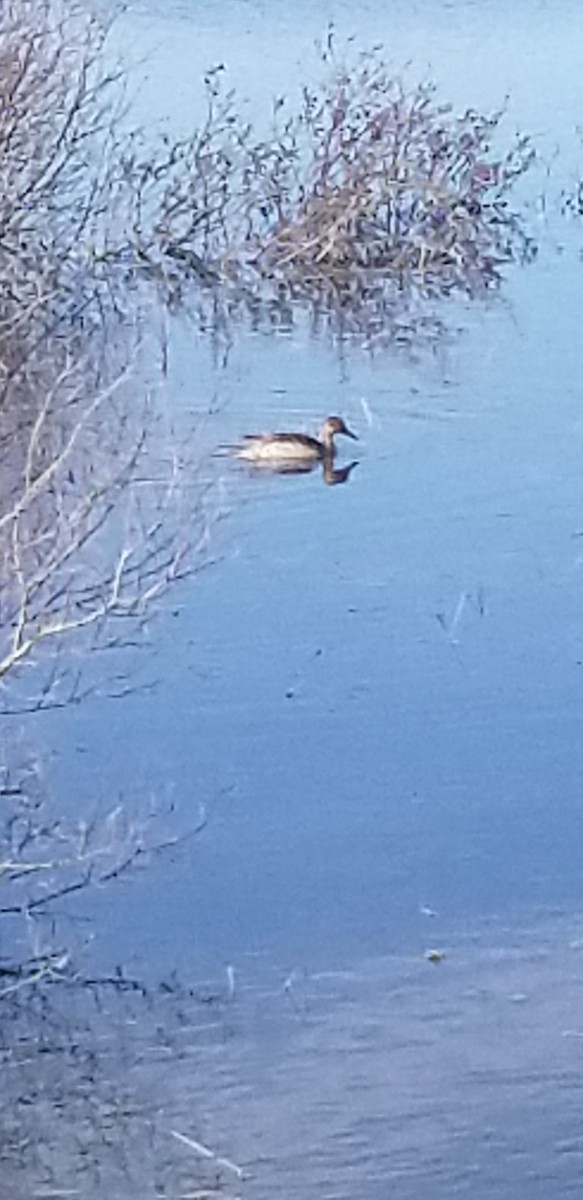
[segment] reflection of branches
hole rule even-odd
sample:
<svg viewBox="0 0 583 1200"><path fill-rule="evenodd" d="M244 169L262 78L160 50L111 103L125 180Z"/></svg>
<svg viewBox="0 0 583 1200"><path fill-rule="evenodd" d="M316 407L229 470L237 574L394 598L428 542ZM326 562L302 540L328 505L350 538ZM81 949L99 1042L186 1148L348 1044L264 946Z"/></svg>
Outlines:
<svg viewBox="0 0 583 1200"><path fill-rule="evenodd" d="M33 956L17 966L0 966L0 1001L15 997L26 988L37 987L56 982L62 979L70 961L68 953L47 953L37 956Z"/></svg>
<svg viewBox="0 0 583 1200"><path fill-rule="evenodd" d="M0 774L0 918L25 918L33 940L30 954L15 963L12 957L0 961L0 1000L14 995L24 988L71 976L73 969L70 952L43 945L38 919L51 913L54 906L76 893L116 881L156 854L176 848L203 830L207 814L201 809L198 822L185 833L154 838L151 816L130 818L123 804L119 803L108 813L92 819L71 820L54 814L34 769L21 768L16 775L5 768Z"/></svg>
<svg viewBox="0 0 583 1200"><path fill-rule="evenodd" d="M30 1196L79 1197L90 1200L112 1197L188 1196L202 1200L227 1200L235 1194L229 1183L243 1172L228 1156L227 1130L209 1123L203 1097L189 1086L201 1073L193 1067L210 1043L217 1050L225 1032L216 1006L198 1002L195 991L171 976L155 987L121 972L80 984L68 973L69 986L59 986L58 997L50 987L26 991L27 1005L19 1002L19 993L3 1002L0 1059L3 1085L0 1112L0 1162L4 1195L14 1200L29 1200ZM176 1061L186 1068L176 1074Z"/></svg>

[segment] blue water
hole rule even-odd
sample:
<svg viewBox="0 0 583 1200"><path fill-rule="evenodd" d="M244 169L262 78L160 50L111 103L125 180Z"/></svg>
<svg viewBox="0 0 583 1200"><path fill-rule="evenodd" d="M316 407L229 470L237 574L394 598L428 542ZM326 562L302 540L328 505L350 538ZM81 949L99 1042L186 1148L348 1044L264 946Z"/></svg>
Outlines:
<svg viewBox="0 0 583 1200"><path fill-rule="evenodd" d="M443 360L410 367L354 355L340 373L333 351L298 337L242 339L217 387L230 392L228 408L216 418L220 431L317 422L318 415L337 408L360 431L359 463L345 486L327 489L319 478L251 478L237 465L223 467L231 513L217 532L220 561L174 596L180 611L158 624L148 668L157 690L121 704L88 704L71 718L67 735L83 745L82 768L115 779L115 787L171 789L186 823L204 803L211 816L192 863L188 854L172 865L144 923L143 881L124 898L132 948L150 952L154 938L164 955L217 966L251 948L316 965L421 945L427 931L418 910L427 904L450 923L490 913L519 912L577 902L581 893L579 845L582 777L581 554L579 262L551 252L507 287L507 305L467 314L467 328ZM120 956L128 953L123 932L113 934Z"/></svg>
<svg viewBox="0 0 583 1200"><path fill-rule="evenodd" d="M180 829L190 827L204 804L209 824L194 843L95 904L96 962L223 980L229 963L244 991L270 979L281 1008L258 1007L243 1017L233 1061L224 1055L207 1111L254 1163L255 1195L267 1195L276 1183L287 1195L387 1195L386 1139L408 1165L393 1182L403 1197L571 1195L579 1185L578 1157L544 1157L541 1097L552 1085L556 1050L559 1075L552 1127L573 1129L572 1041L555 1043L573 1017L553 1010L553 995L577 996L578 968L559 955L537 973L528 954L512 981L483 947L519 944L524 930L570 929L582 908L583 766L583 378L581 229L558 215L559 190L577 169L583 12L579 5L468 3L285 5L176 3L163 7L145 0L123 16L123 32L146 57L148 80L137 103L179 127L196 111L200 70L224 60L256 112L273 89L294 86L329 16L343 33L384 41L413 74L431 70L445 96L458 104L496 106L508 94L508 130L529 128L547 156L532 178L529 219L541 247L536 263L510 273L500 298L487 305L446 307L451 336L431 353L371 356L358 344L339 350L298 326L284 336L238 331L226 364L213 369L200 338L183 322L172 330L170 389L179 419L194 424L214 396L216 411L203 428L210 445L258 428L312 427L337 410L359 434L358 464L345 486L327 488L318 477L256 479L237 464L221 463L221 496L230 511L215 532L216 563L184 585L154 629L147 670L157 687L116 704L101 699L46 721L43 734L56 753L55 776L79 796L171 797ZM313 1037L286 1015L283 985L290 972L308 981L329 970L347 971L357 990L347 1018L343 988L322 1001ZM517 1076L504 1067L525 1026L511 997L538 996ZM485 995L494 1084L483 1082L489 1051L468 996ZM398 1011L406 1064L402 1067L385 1030ZM393 1094L414 1079L402 1126ZM447 953L433 977L423 955L433 945ZM329 1056L317 1064L321 1028L330 1034ZM412 977L391 974L390 962L415 964ZM448 1118L438 1114L446 1062ZM354 1049L369 1020L380 1035ZM397 988L396 1008L381 1003L383 989ZM487 1137L504 1142L500 1155L486 1153ZM375 1062L382 1041L385 1090ZM339 1097L351 1095L338 1130ZM446 964L463 955L463 976ZM248 1104L234 1103L246 1079ZM287 1084L273 1087L275 1063Z"/></svg>

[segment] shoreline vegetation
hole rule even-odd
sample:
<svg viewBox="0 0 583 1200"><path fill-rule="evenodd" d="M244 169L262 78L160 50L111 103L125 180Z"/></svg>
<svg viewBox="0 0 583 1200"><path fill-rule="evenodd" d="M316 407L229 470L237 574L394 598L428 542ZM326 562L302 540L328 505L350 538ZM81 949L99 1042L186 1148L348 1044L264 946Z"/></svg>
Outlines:
<svg viewBox="0 0 583 1200"><path fill-rule="evenodd" d="M378 48L340 57L330 36L321 54L322 83L304 88L297 102L277 97L265 132L248 124L220 66L204 79L204 116L189 138L178 140L133 129L125 70L110 66L106 26L60 0L5 0L0 13L0 600L0 714L29 721L33 714L78 703L90 692L91 656L133 648L167 592L204 562L216 504L201 472L200 485L184 487L185 449L162 445L157 399L165 373L148 348L149 330L163 326L169 314L192 306L207 333L239 319L286 325L298 310L339 338L355 336L362 345L391 345L414 336L420 303L455 296L480 298L497 290L510 263L528 261L536 252L511 193L536 156L528 137L518 137L501 151L503 114L455 113L428 84L410 86L390 75ZM2 1059L12 1066L10 1031L26 1007L32 1021L42 1021L44 998L57 982L84 983L72 956L64 902L90 886L107 886L160 846L117 805L99 822L63 821L57 802L49 801L34 750L4 742L0 769L0 1009L5 1019ZM3 1113L8 1145L23 1146L17 1119ZM108 984L125 991L124 975Z"/></svg>
<svg viewBox="0 0 583 1200"><path fill-rule="evenodd" d="M338 52L331 34L320 52L320 83L305 86L298 97L276 97L264 130L249 123L221 65L209 71L203 81L202 118L189 137L173 140L170 134L132 128L128 81L122 66L110 68L106 27L56 0L8 0L0 19L0 166L3 201L0 222L0 360L10 365L10 332L14 327L46 331L64 323L97 329L111 315L130 321L145 298L139 285L155 282L160 302L176 308L194 286L224 312L304 303L319 311L339 312L358 329L414 297L482 296L499 287L508 264L530 258L536 250L512 197L514 187L536 159L527 135L504 140L504 113L456 112L439 98L432 83L410 84L392 75L379 48Z"/></svg>
<svg viewBox="0 0 583 1200"><path fill-rule="evenodd" d="M105 242L129 220L131 189L125 163L127 105L123 72L108 69L107 30L80 9L52 0L7 0L0 11L0 628L0 715L4 720L0 764L0 1011L7 1018L62 982L81 985L86 944L75 936L68 914L76 897L89 889L109 886L161 849L178 844L165 828L157 837L152 828L171 818L148 802L98 799L99 816L89 817L85 803L76 814L52 796L35 743L40 712L71 708L95 691L120 698L136 689L134 655L146 645L150 622L177 583L204 565L217 505L207 474L195 467L196 449L185 436L175 438L162 403L165 378L151 331L161 313L158 292L136 286L121 259L110 273L99 258ZM118 193L128 207L117 209Z"/></svg>

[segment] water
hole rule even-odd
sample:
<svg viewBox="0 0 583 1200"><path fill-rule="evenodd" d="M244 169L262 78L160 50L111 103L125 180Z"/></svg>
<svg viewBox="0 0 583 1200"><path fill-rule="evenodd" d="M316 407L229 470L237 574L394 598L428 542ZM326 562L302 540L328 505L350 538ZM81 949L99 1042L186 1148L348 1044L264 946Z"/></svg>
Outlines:
<svg viewBox="0 0 583 1200"><path fill-rule="evenodd" d="M508 293L513 305L482 312L443 362L413 368L356 358L340 371L332 351L299 339L241 341L224 385L232 394L220 428L274 427L284 412L302 423L339 409L361 433L361 459L348 484L331 490L319 478L251 479L237 465L227 477L234 510L223 531L225 559L194 585L162 638L152 673L159 680L155 696L100 711L87 707L74 721L88 767L111 756L112 724L124 757L115 766L118 780L138 762L146 779L170 780L184 811L202 801L219 812L197 847L196 862L177 862L144 929L141 890L127 897L132 946L156 937L167 952L217 966L251 948L277 954L285 963L345 962L347 956L422 947L427 931L419 908L426 904L448 920L569 903L578 896L581 758L576 747L581 718L579 404L577 381L578 261L551 258L516 279Z"/></svg>
<svg viewBox="0 0 583 1200"><path fill-rule="evenodd" d="M153 978L175 969L185 978L209 977L222 998L219 1041L177 1079L160 1069L163 1120L197 1110L207 1136L250 1169L249 1195L312 1195L416 1198L571 1195L580 1179L578 919L582 907L583 671L582 348L580 230L548 209L576 168L582 12L575 4L424 3L415 5L331 4L322 9L253 4L159 6L144 0L123 16L122 37L146 55L148 80L138 104L179 126L196 100L200 70L224 59L256 111L275 88L295 84L315 37L333 16L339 32L387 42L398 59L434 76L455 103L495 106L509 94L509 127L531 128L555 166L532 177L531 220L542 249L535 264L511 274L499 302L446 309L452 336L434 352L400 357L337 349L299 327L284 336L239 332L225 365L214 369L200 340L182 325L173 334L170 381L177 412L186 422L218 401L204 435L219 442L256 428L316 424L336 410L359 432L358 464L345 486L326 488L319 477L259 479L226 462L223 481L231 512L217 533L218 562L186 586L158 627L149 668L157 688L117 705L97 700L46 721L43 734L58 754L54 774L77 793L171 794L185 828L205 805L210 822L192 846L96 903L94 956L101 969L121 961ZM432 946L446 954L439 964L424 958ZM227 963L234 969L235 989L229 1001Z"/></svg>

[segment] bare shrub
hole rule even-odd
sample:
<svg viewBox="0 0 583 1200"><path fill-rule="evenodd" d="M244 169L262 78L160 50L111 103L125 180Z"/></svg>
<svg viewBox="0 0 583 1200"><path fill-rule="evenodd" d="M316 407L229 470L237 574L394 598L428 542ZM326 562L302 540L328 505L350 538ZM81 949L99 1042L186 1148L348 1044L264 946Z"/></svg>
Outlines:
<svg viewBox="0 0 583 1200"><path fill-rule="evenodd" d="M114 360L81 357L74 347L52 363L31 354L6 389L0 423L0 714L22 714L69 706L85 698L96 685L119 696L134 688L135 649L143 645L143 630L169 589L203 563L214 505L202 478L183 488L182 466L158 419L155 392L140 403L132 378L135 366L131 359L121 371ZM110 883L176 838L153 836L153 817L164 817L163 806L153 802L149 813L130 817L127 802L100 804L100 818L86 818L87 796L80 814L67 819L48 798L39 776L28 736L25 756L6 743L6 726L0 771L0 1002L79 975L69 930L54 918L54 905L75 893ZM120 675L120 654L126 670Z"/></svg>
<svg viewBox="0 0 583 1200"><path fill-rule="evenodd" d="M133 156L140 134L126 131L124 80L108 66L103 52L107 31L80 8L52 0L7 0L0 13L0 450L0 709L13 706L16 680L21 684L42 650L49 651L50 666L35 700L32 687L24 705L61 702L79 693L71 670L68 690L62 691L65 634L85 635L81 645L119 645L125 626L139 624L166 587L181 575L205 542L209 522L202 480L197 494L189 482L189 505L182 484L184 463L166 438L163 455L153 455L160 436L154 386L140 399L147 362L141 328L150 317L127 275L145 274L146 255L141 242L153 243L157 233L142 230L150 177L158 178L158 199L162 203L166 177L179 152L136 174ZM154 222L157 209L148 207L148 219Z"/></svg>
<svg viewBox="0 0 583 1200"><path fill-rule="evenodd" d="M260 185L252 201L250 240L254 247L254 262L261 274L300 290L321 289L336 292L339 298L368 293L383 278L401 287L438 295L455 291L478 293L499 282L501 267L526 249L517 218L507 204L510 189L532 161L533 151L527 138L520 138L502 155L493 146L503 113L485 116L469 110L457 118L449 105L439 104L432 85L407 88L390 74L379 53L362 54L352 69L336 68L320 90L304 89L301 111L286 118L284 104L275 109L278 135L258 166Z"/></svg>
<svg viewBox="0 0 583 1200"><path fill-rule="evenodd" d="M331 41L323 54L324 76L318 87L304 87L298 105L281 98L275 102L271 127L262 135L245 118L234 93L225 88L221 67L206 75L206 114L189 138L149 135L120 120L126 100L122 74L105 66L103 29L78 11L62 7L58 0L8 0L0 20L0 111L10 116L0 122L0 359L7 359L1 335L43 315L91 318L105 304L123 312L129 304L128 282L155 280L166 304L182 302L194 282L207 300L207 314L261 306L288 311L289 300L304 300L319 314L335 310L340 326L361 328L398 320L410 298L459 293L477 295L497 287L508 262L530 256L534 248L509 200L514 186L535 157L529 138L517 137L504 148L501 129L503 112L455 114L429 84L408 86L392 74L378 49L339 61Z"/></svg>
<svg viewBox="0 0 583 1200"><path fill-rule="evenodd" d="M43 363L40 381L32 370L33 362L12 382L10 400L0 410L0 605L4 616L0 630L0 709L13 711L71 701L77 687L78 669L65 640L73 633L86 663L88 650L121 645L130 637L135 638L142 622L172 583L201 563L208 538L211 505L204 480L184 491L184 465L156 417L155 394L142 400L132 386L133 363L112 376L110 367L94 368L87 359L64 355L60 365ZM31 663L35 666L36 696L28 678ZM38 671L40 655L45 666L40 692Z"/></svg>
<svg viewBox="0 0 583 1200"><path fill-rule="evenodd" d="M78 315L86 306L88 287L92 296L95 289L90 264L98 227L108 209L112 191L112 156L120 113L121 92L115 88L116 76L103 70L101 55L105 33L93 19L54 0L5 0L0 17L0 364L5 378L16 361L21 362L33 332L37 336L53 328L57 320Z"/></svg>
<svg viewBox="0 0 583 1200"><path fill-rule="evenodd" d="M188 477L188 445L183 437L179 453L158 407L159 389L145 345L143 305L129 285L121 247L114 265L104 251L131 212L134 230L139 199L120 153L132 137L122 131L124 81L105 67L102 55L105 31L82 11L53 0L7 0L0 13L0 621L0 713L22 713L71 704L84 696L90 686L96 651L119 651L139 640L145 623L169 588L203 561L213 506L204 476ZM44 912L50 900L112 876L140 857L145 844L132 825L121 835L121 819L91 831L48 818L20 785L15 792L0 779L0 918ZM65 974L69 956L51 941L9 967L16 980L7 990Z"/></svg>
<svg viewBox="0 0 583 1200"><path fill-rule="evenodd" d="M109 29L80 7L61 0L5 0L0 13L0 383L20 366L34 341L64 324L90 331L98 328L110 312L134 322L142 297L134 288L140 280L154 281L165 303L174 302L183 291L186 280L215 281L214 272L204 264L209 227L213 228L225 183L226 159L225 129L231 118L216 105L201 129L185 140L149 136L129 124L125 72L111 65L105 47Z"/></svg>
<svg viewBox="0 0 583 1200"><path fill-rule="evenodd" d="M453 294L480 295L498 287L509 262L528 260L536 250L510 200L513 188L535 159L529 137L518 136L504 149L501 127L504 111L486 115L470 110L457 116L449 105L441 104L431 83L408 87L390 72L380 51L364 52L345 65L337 61L331 44L324 54L325 76L319 87L305 87L297 106L282 98L274 103L272 127L263 139L241 116L234 93L224 89L221 67L206 78L207 113L205 123L189 143L183 143L162 194L157 191L158 213L149 223L159 232L158 249L208 284L222 289L226 305L242 302L253 312L259 305L289 315L289 301L307 301L318 322L335 313L336 329L373 329L402 322L410 301Z"/></svg>

